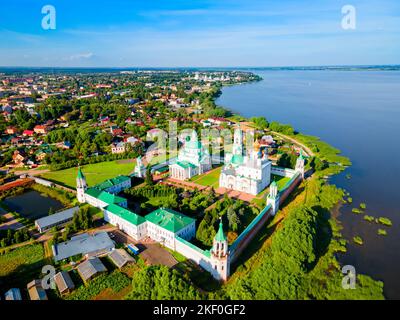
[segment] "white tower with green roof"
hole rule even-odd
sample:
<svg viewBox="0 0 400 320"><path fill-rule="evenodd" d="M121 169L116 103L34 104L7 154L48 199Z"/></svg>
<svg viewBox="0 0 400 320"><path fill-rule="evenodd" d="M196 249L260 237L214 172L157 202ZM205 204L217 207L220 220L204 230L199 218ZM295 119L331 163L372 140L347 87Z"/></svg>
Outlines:
<svg viewBox="0 0 400 320"><path fill-rule="evenodd" d="M84 203L86 202L85 193L87 189L87 186L86 179L82 171L81 170L80 165L78 168L78 172L76 180L77 188L76 186L77 194L77 198L80 203Z"/></svg>
<svg viewBox="0 0 400 320"><path fill-rule="evenodd" d="M227 239L223 230L222 220L220 220L219 229L213 241L213 246L211 250L211 256L212 272L215 278L224 281L228 279L230 272L229 252L228 243Z"/></svg>
<svg viewBox="0 0 400 320"><path fill-rule="evenodd" d="M300 149L300 153L299 156L296 161L295 171L301 174L301 175L304 180L305 170L305 158L304 158L302 149Z"/></svg>
<svg viewBox="0 0 400 320"><path fill-rule="evenodd" d="M233 155L243 156L243 134L239 124L238 124L234 132L234 138L232 152Z"/></svg>
<svg viewBox="0 0 400 320"><path fill-rule="evenodd" d="M278 190L278 186L275 180L271 183L269 193L267 197L267 205L271 205L273 214L274 216L276 213L279 209L279 202L280 198Z"/></svg>

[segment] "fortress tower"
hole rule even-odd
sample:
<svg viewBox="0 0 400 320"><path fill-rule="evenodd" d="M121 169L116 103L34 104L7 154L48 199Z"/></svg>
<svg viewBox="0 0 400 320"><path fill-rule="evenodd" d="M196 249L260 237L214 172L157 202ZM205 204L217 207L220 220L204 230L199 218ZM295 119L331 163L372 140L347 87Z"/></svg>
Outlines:
<svg viewBox="0 0 400 320"><path fill-rule="evenodd" d="M136 160L136 165L134 171L137 177L142 178L144 178L146 174L146 168L143 163L142 158L140 155Z"/></svg>
<svg viewBox="0 0 400 320"><path fill-rule="evenodd" d="M76 180L77 186L76 188L77 192L77 198L80 203L85 203L86 201L85 197L85 193L87 189L87 186L86 179L83 173L82 172L80 167L78 167L78 172Z"/></svg>
<svg viewBox="0 0 400 320"><path fill-rule="evenodd" d="M303 155L302 149L300 149L300 153L298 158L297 159L295 169L295 171L300 173L303 179L304 179L305 171L305 159Z"/></svg>
<svg viewBox="0 0 400 320"><path fill-rule="evenodd" d="M271 183L270 187L269 194L267 197L267 205L271 205L273 214L274 216L276 213L279 209L279 202L280 198L278 190L278 186L275 180Z"/></svg>
<svg viewBox="0 0 400 320"><path fill-rule="evenodd" d="M213 246L211 250L211 256L212 272L215 278L224 281L228 279L230 272L230 267L228 246L228 242L223 230L222 220L220 220L219 229L213 241Z"/></svg>

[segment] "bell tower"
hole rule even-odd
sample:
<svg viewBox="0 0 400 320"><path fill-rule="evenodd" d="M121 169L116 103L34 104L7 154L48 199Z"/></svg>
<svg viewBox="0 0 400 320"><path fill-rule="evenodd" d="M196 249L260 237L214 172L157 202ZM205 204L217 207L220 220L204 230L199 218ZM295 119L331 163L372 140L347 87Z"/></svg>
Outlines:
<svg viewBox="0 0 400 320"><path fill-rule="evenodd" d="M78 168L78 172L76 180L77 188L76 186L77 194L77 198L80 203L84 203L86 202L85 195L85 191L87 190L87 186L86 179L84 175L81 170L80 165Z"/></svg>
<svg viewBox="0 0 400 320"><path fill-rule="evenodd" d="M296 161L295 171L300 173L303 179L304 179L305 171L305 158L304 158L302 149L300 149L300 153L299 156Z"/></svg>
<svg viewBox="0 0 400 320"><path fill-rule="evenodd" d="M230 266L228 246L228 242L223 230L222 220L220 220L219 229L213 241L213 246L211 250L211 256L212 272L215 278L219 280L225 281L228 279L230 272Z"/></svg>
<svg viewBox="0 0 400 320"><path fill-rule="evenodd" d="M242 130L241 130L239 125L235 128L234 135L233 147L232 151L233 155L243 155L243 135Z"/></svg>

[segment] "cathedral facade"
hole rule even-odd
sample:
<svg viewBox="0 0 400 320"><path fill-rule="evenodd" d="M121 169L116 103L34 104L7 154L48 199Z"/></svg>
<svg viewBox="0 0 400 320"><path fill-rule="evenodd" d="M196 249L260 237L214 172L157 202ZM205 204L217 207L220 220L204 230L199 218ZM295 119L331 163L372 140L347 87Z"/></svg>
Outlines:
<svg viewBox="0 0 400 320"><path fill-rule="evenodd" d="M271 180L271 163L268 159L267 150L261 151L258 143L256 142L253 149L248 151L245 153L243 149L243 136L241 128L235 129L232 153L227 153L225 156L225 164L221 172L219 182L219 186L227 189L239 191L253 195L257 195L269 185Z"/></svg>

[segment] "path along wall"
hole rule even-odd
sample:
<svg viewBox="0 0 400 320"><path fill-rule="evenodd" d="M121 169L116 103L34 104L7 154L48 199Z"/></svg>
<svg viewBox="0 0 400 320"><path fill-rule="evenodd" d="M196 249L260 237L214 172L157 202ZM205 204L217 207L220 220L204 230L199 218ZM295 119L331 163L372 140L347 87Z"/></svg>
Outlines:
<svg viewBox="0 0 400 320"><path fill-rule="evenodd" d="M268 220L272 213L272 208L270 204L261 211L245 229L239 236L235 241L229 248L230 254L230 263L233 263L240 255L261 228Z"/></svg>
<svg viewBox="0 0 400 320"><path fill-rule="evenodd" d="M279 204L282 205L283 203L287 198L294 190L300 183L302 180L301 174L297 172L294 175L285 185L279 192L280 199L279 200Z"/></svg>

